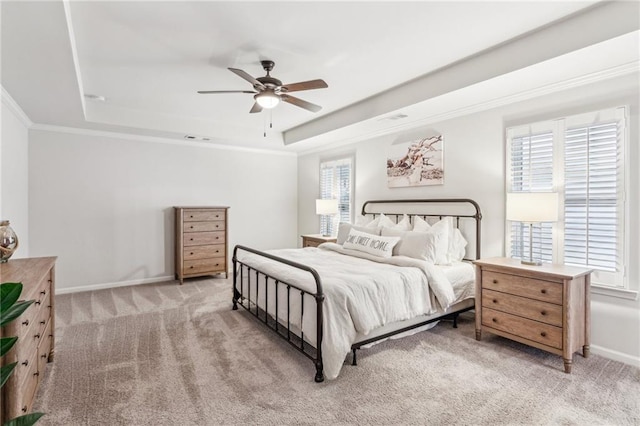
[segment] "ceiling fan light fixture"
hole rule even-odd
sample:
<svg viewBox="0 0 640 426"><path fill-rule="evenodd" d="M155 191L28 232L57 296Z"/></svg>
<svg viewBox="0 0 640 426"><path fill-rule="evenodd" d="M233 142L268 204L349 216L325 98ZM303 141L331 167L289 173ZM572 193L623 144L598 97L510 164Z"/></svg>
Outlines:
<svg viewBox="0 0 640 426"><path fill-rule="evenodd" d="M264 108L269 109L273 108L279 104L280 100L278 95L271 91L264 91L254 96L254 98L259 105Z"/></svg>

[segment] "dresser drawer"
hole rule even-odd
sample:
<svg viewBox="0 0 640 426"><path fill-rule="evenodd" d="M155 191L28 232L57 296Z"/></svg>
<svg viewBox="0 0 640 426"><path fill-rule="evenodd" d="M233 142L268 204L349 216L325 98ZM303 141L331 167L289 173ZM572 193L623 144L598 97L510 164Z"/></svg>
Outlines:
<svg viewBox="0 0 640 426"><path fill-rule="evenodd" d="M498 330L536 342L558 349L562 350L562 329L551 325L483 307L482 312L482 325Z"/></svg>
<svg viewBox="0 0 640 426"><path fill-rule="evenodd" d="M185 275L197 274L209 272L226 272L226 264L224 258L214 258L210 259L203 259L184 261L184 271Z"/></svg>
<svg viewBox="0 0 640 426"><path fill-rule="evenodd" d="M184 225L184 233L199 232L222 231L225 229L225 225L224 221L211 221L207 222L189 222Z"/></svg>
<svg viewBox="0 0 640 426"><path fill-rule="evenodd" d="M50 352L52 346L52 342L53 336L51 332L51 321L48 321L39 346L38 347L38 358L37 362L38 366L39 378L41 380L45 371L45 367L48 361Z"/></svg>
<svg viewBox="0 0 640 426"><path fill-rule="evenodd" d="M223 209L215 210L209 209L207 210L185 210L183 219L185 222L210 221L225 221L225 212Z"/></svg>
<svg viewBox="0 0 640 426"><path fill-rule="evenodd" d="M562 326L562 306L546 302L539 301L490 290L483 289L482 294L482 307L497 310L560 327Z"/></svg>
<svg viewBox="0 0 640 426"><path fill-rule="evenodd" d="M221 244L225 242L225 231L215 231L213 232L186 233L185 233L183 237L183 243L185 247L191 246L204 245Z"/></svg>
<svg viewBox="0 0 640 426"><path fill-rule="evenodd" d="M18 403L15 408L14 416L21 416L31 411L36 390L40 379L38 371L37 355L35 352L34 355L29 361L29 365L27 369L23 370L24 377L17 401Z"/></svg>
<svg viewBox="0 0 640 426"><path fill-rule="evenodd" d="M212 245L192 246L188 247L183 250L183 254L184 260L193 260L210 258L221 257L225 257L226 255L225 244L214 244Z"/></svg>
<svg viewBox="0 0 640 426"><path fill-rule="evenodd" d="M489 271L483 271L482 276L482 288L516 295L529 298L561 305L562 303L562 290L563 288L561 283L533 279L531 278Z"/></svg>

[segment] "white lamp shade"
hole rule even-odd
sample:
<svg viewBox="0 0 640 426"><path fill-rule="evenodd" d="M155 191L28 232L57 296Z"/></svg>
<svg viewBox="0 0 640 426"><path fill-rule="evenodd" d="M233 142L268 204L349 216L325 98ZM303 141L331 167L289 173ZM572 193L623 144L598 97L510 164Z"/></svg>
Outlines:
<svg viewBox="0 0 640 426"><path fill-rule="evenodd" d="M331 215L339 213L338 204L338 199L316 199L316 214L321 215Z"/></svg>
<svg viewBox="0 0 640 426"><path fill-rule="evenodd" d="M558 220L558 194L553 192L523 193L507 193L506 210L506 219L510 221L516 221L528 223L549 222L554 222Z"/></svg>
<svg viewBox="0 0 640 426"><path fill-rule="evenodd" d="M254 98L259 105L264 108L270 109L275 107L279 103L280 99L276 94L271 91L265 91L254 96Z"/></svg>

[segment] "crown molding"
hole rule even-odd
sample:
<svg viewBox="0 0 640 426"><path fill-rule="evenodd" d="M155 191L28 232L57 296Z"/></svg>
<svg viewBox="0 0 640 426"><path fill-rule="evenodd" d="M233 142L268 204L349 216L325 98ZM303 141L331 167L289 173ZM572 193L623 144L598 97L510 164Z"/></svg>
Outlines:
<svg viewBox="0 0 640 426"><path fill-rule="evenodd" d="M8 107L11 111L27 129L31 128L34 124L18 104L12 97L5 89L4 87L0 85L1 91L2 104Z"/></svg>
<svg viewBox="0 0 640 426"><path fill-rule="evenodd" d="M353 144L367 139L371 139L420 127L430 125L447 120L480 112L566 90L619 77L640 71L640 61L634 61L604 70L556 83L550 84L515 94L501 97L484 102L447 111L442 113L434 114L411 121L403 121L402 123L350 137L332 141L325 145L307 150L298 151L299 156L323 152L335 148ZM371 120L376 120L381 117L376 117Z"/></svg>
<svg viewBox="0 0 640 426"><path fill-rule="evenodd" d="M235 146L205 142L196 142L179 139L175 139L163 137L150 136L108 131L61 126L46 124L39 124L35 123L30 129L35 130L98 137L103 137L144 142L162 143L166 144L222 150L248 152L272 155L290 156L294 157L298 155L294 152Z"/></svg>

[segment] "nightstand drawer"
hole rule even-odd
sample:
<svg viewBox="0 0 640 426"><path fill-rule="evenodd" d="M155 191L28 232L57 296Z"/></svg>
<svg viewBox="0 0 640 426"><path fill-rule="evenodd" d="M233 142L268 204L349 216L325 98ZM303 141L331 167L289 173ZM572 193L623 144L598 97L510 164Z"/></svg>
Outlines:
<svg viewBox="0 0 640 426"><path fill-rule="evenodd" d="M184 222L201 221L225 221L225 210L221 209L209 209L205 210L184 210Z"/></svg>
<svg viewBox="0 0 640 426"><path fill-rule="evenodd" d="M526 277L507 274L490 271L483 271L482 278L482 288L520 296L561 305L562 303L562 292L563 288L561 283L539 280Z"/></svg>
<svg viewBox="0 0 640 426"><path fill-rule="evenodd" d="M226 246L223 244L212 244L214 245L191 246L184 248L183 253L183 257L185 261L218 257L226 257Z"/></svg>
<svg viewBox="0 0 640 426"><path fill-rule="evenodd" d="M186 260L184 262L184 271L185 275L196 274L207 272L224 272L226 268L225 259L223 258L214 258L212 259Z"/></svg>
<svg viewBox="0 0 640 426"><path fill-rule="evenodd" d="M187 233L184 234L183 238L185 247L192 246L202 245L221 244L225 242L225 235L224 231L215 231L213 232Z"/></svg>
<svg viewBox="0 0 640 426"><path fill-rule="evenodd" d="M554 304L530 299L491 290L483 289L482 294L482 307L496 310L508 313L560 327L562 326L562 306Z"/></svg>
<svg viewBox="0 0 640 426"><path fill-rule="evenodd" d="M533 341L548 346L558 349L562 349L562 328L498 311L483 307L482 325Z"/></svg>

